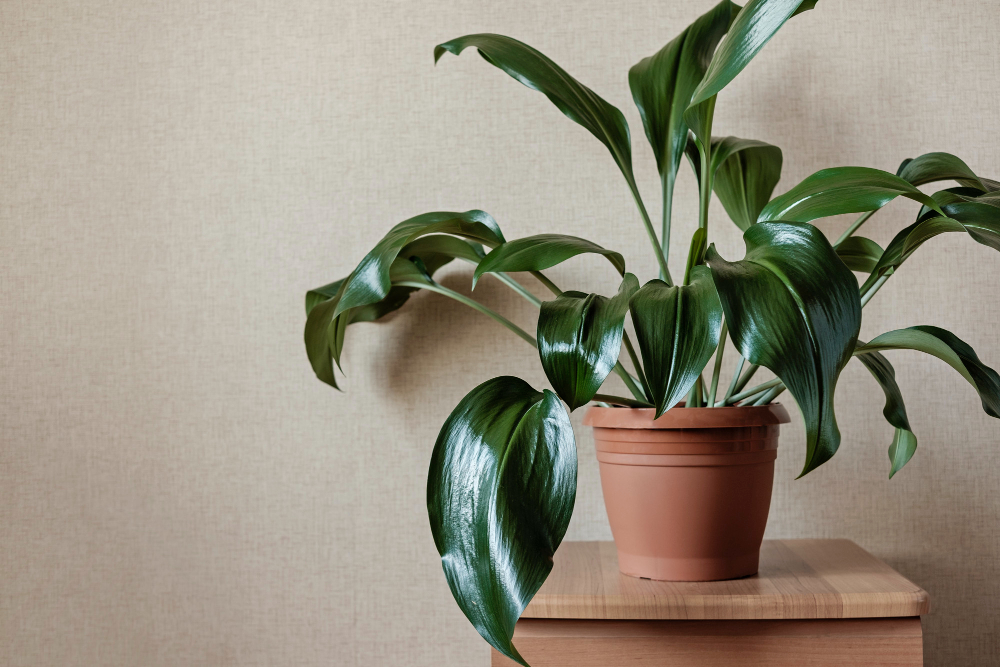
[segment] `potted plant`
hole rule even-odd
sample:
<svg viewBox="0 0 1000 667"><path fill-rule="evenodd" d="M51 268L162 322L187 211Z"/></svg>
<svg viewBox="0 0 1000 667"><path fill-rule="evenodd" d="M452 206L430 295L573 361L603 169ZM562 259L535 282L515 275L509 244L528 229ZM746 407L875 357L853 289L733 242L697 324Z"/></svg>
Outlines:
<svg viewBox="0 0 1000 667"><path fill-rule="evenodd" d="M545 234L508 241L491 215L479 210L425 213L395 225L348 277L307 293L305 343L316 376L333 387L349 325L374 321L401 307L417 289L440 293L487 315L535 347L552 389L537 390L516 377L495 377L472 390L444 422L431 457L427 497L431 527L454 598L482 636L500 652L524 664L511 640L515 622L546 577L571 516L576 492L576 448L568 412L592 403L584 420L594 428L608 513L624 573L666 579L708 579L753 575L769 506L778 428L789 416L773 399L788 389L807 427L804 475L831 458L841 442L832 401L839 373L853 357L866 366L885 393L884 415L895 431L889 448L890 478L912 457L917 444L885 350L916 349L943 359L971 383L989 416L1000 417L1000 377L954 334L934 326L914 326L885 333L867 342L858 339L863 308L922 242L944 232L966 232L973 240L1000 250L1000 183L978 176L956 156L935 152L904 161L895 174L867 167L824 168L772 200L783 162L780 149L756 140L712 136L715 99L787 20L817 4L808 0L751 0L743 7L723 0L655 54L632 67L628 81L662 177L663 210L657 233L633 178L629 129L622 113L535 49L508 37L488 34L467 35L435 47L435 59L474 46L485 60L546 97L605 144L626 180L659 266L659 277L640 285L620 254L575 236ZM474 266L472 283L491 275L540 309L534 336L468 296L435 282L434 272L456 258ZM667 264L675 178L686 155L700 184L700 211L684 271L673 274ZM561 290L542 271L583 253L602 255L621 277L611 296ZM858 234L867 219L898 196L921 205L913 221L884 248ZM713 191L745 238L744 258L727 261L709 244L708 209ZM846 212L861 215L833 244L811 222ZM729 338L741 355L731 380L720 378L725 339ZM554 295L543 302L510 275L528 271ZM602 384L614 372L632 396L602 394ZM951 180L957 184L927 195L919 186ZM751 384L760 366L774 372L774 380ZM635 342L625 329L626 317L633 323Z"/></svg>

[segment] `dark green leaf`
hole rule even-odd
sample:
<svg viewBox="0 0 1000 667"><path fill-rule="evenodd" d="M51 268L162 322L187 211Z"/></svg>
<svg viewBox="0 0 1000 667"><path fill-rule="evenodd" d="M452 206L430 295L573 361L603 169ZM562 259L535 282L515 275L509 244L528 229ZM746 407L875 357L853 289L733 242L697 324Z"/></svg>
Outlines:
<svg viewBox="0 0 1000 667"><path fill-rule="evenodd" d="M881 170L864 167L838 167L819 171L810 176L784 194L777 197L765 206L758 218L758 222L771 221L789 221L808 222L814 219L847 213L872 211L880 209L898 196L902 195L938 210L938 205L932 198L924 194L902 178Z"/></svg>
<svg viewBox="0 0 1000 667"><path fill-rule="evenodd" d="M815 6L816 0L750 0L735 18L724 41L715 52L704 78L692 96L691 107L697 105L716 95L738 75L790 17Z"/></svg>
<svg viewBox="0 0 1000 667"><path fill-rule="evenodd" d="M497 246L480 262L475 271L473 281L474 286L483 274L491 272L537 271L547 269L582 253L594 253L604 255L622 276L625 272L625 261L621 254L604 248L587 240L572 236L553 234L542 234L510 241Z"/></svg>
<svg viewBox="0 0 1000 667"><path fill-rule="evenodd" d="M743 231L756 222L758 216L770 199L774 188L780 179L783 159L780 148L763 142L732 137L726 137L721 139L713 139L711 153L712 167L714 171L713 189L731 219Z"/></svg>
<svg viewBox="0 0 1000 667"><path fill-rule="evenodd" d="M630 307L643 365L658 417L684 397L697 379L718 345L722 321L722 308L709 270L703 265L692 267L690 284L683 286L668 286L660 280L651 280L632 296Z"/></svg>
<svg viewBox="0 0 1000 667"><path fill-rule="evenodd" d="M985 193L988 189L981 179L970 169L966 163L956 156L942 152L934 152L922 155L916 158L904 160L897 171L897 176L916 186L944 180L954 180L964 187L972 188Z"/></svg>
<svg viewBox="0 0 1000 667"><path fill-rule="evenodd" d="M427 502L432 532L453 597L480 634L500 652L526 666L512 642L515 623L552 568L552 558L568 527L575 499L577 467L575 441L567 413L556 395L550 391L538 392L517 377L497 377L482 384L465 396L446 421L435 444L428 477Z"/></svg>
<svg viewBox="0 0 1000 667"><path fill-rule="evenodd" d="M631 184L633 181L629 129L622 112L573 78L550 59L532 47L509 37L493 34L472 34L435 46L435 63L446 51L458 55L467 47L476 47L483 58L526 86L544 94L568 117L584 127L607 146L619 167Z"/></svg>
<svg viewBox="0 0 1000 667"><path fill-rule="evenodd" d="M422 236L430 234L451 234L493 247L504 242L503 236L493 218L483 211L473 210L462 213L450 212L436 212L423 214L397 224L362 260L346 281L341 298L335 309L335 316L351 308L369 305L382 300L387 296L391 285L389 274L392 263L407 244Z"/></svg>
<svg viewBox="0 0 1000 667"><path fill-rule="evenodd" d="M890 242L862 288L863 293L869 290L881 277L892 273L926 241L940 234L950 232L967 232L976 242L1000 251L1000 208L976 201L960 201L940 207L946 217L933 217L935 213L930 213L898 233Z"/></svg>
<svg viewBox="0 0 1000 667"><path fill-rule="evenodd" d="M834 412L833 395L838 376L853 352L861 322L861 309L857 281L821 232L812 225L788 222L754 224L744 234L747 252L743 261L725 262L711 246L707 256L734 343L748 361L772 370L790 390L800 408L806 425L806 460L803 475L829 459L839 446L840 436Z"/></svg>
<svg viewBox="0 0 1000 667"><path fill-rule="evenodd" d="M835 247L837 254L850 270L869 274L877 264L883 253L883 249L875 242L867 238L859 236L850 236Z"/></svg>
<svg viewBox="0 0 1000 667"><path fill-rule="evenodd" d="M653 56L645 58L630 69L629 82L633 97L641 116L647 137L653 149L659 172L666 188L672 189L677 170L688 139L688 125L684 117L694 91L703 78L718 43L722 39L739 7L728 0L724 0L699 18ZM701 105L695 112L703 126L708 105Z"/></svg>
<svg viewBox="0 0 1000 667"><path fill-rule="evenodd" d="M629 307L629 299L639 288L638 280L631 274L626 274L617 295L611 298L574 291L566 291L553 300L544 302L541 307L537 327L538 352L546 375L556 392L569 406L571 411L587 403L592 399L616 364L621 348L625 315Z"/></svg>
<svg viewBox="0 0 1000 667"><path fill-rule="evenodd" d="M893 440L888 451L891 466L890 479L908 462L913 455L917 446L917 440L910 427L901 393L895 378L894 368L880 352L862 352L855 354L874 377L881 387L885 395L886 401L883 411L885 418L895 429Z"/></svg>
<svg viewBox="0 0 1000 667"><path fill-rule="evenodd" d="M981 362L973 349L966 343L948 331L937 327L924 325L891 331L881 335L864 345L859 345L855 353L862 354L887 350L904 349L918 350L937 357L950 365L964 377L978 391L985 412L992 417L1000 418L1000 375L995 371Z"/></svg>

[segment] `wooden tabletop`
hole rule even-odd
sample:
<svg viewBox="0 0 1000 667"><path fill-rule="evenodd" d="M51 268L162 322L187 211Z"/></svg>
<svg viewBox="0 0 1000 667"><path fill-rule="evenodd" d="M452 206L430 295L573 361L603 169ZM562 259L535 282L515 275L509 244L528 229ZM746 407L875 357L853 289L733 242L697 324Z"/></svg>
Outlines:
<svg viewBox="0 0 1000 667"><path fill-rule="evenodd" d="M797 540L764 540L759 574L742 579L713 582L660 582L621 575L613 542L564 542L556 553L552 573L523 613L521 618L687 620L702 619L829 619L921 616L929 611L928 593L849 540Z"/></svg>

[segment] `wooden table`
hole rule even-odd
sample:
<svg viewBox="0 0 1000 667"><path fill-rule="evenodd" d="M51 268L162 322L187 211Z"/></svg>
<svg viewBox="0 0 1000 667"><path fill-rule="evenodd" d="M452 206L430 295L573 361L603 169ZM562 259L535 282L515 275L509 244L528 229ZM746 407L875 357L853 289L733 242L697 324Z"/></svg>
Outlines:
<svg viewBox="0 0 1000 667"><path fill-rule="evenodd" d="M633 667L751 667L914 666L923 664L920 616L930 610L927 593L849 540L770 540L763 543L759 574L743 579L714 582L661 582L624 576L619 571L613 542L566 542L558 549L552 573L523 613L514 633L514 644L532 667L628 666ZM493 650L492 667L508 667L516 664Z"/></svg>

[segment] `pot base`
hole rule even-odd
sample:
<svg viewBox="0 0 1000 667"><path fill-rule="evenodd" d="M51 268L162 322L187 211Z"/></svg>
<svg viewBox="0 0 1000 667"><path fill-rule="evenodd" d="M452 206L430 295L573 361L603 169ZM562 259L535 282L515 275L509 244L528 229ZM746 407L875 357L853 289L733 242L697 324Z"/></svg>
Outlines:
<svg viewBox="0 0 1000 667"><path fill-rule="evenodd" d="M741 578L755 575L759 568L759 551L737 556L730 555L716 558L673 558L624 553L618 549L619 570L625 575L639 578L663 581L715 581Z"/></svg>

